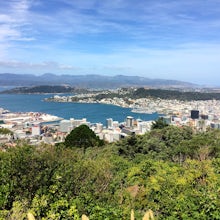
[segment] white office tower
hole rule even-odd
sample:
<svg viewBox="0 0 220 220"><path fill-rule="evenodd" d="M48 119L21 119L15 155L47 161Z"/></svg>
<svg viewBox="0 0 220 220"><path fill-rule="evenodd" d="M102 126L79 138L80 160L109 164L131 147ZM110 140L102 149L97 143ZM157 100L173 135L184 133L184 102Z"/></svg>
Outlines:
<svg viewBox="0 0 220 220"><path fill-rule="evenodd" d="M127 116L126 121L126 127L132 128L134 124L134 118L131 116Z"/></svg>
<svg viewBox="0 0 220 220"><path fill-rule="evenodd" d="M82 124L88 124L87 119L86 118L82 118L81 123Z"/></svg>
<svg viewBox="0 0 220 220"><path fill-rule="evenodd" d="M71 131L73 127L70 120L61 120L60 123L60 131L63 132L67 132Z"/></svg>
<svg viewBox="0 0 220 220"><path fill-rule="evenodd" d="M138 124L138 128L140 132L140 134L143 134L150 130L150 127L148 122L141 122Z"/></svg>
<svg viewBox="0 0 220 220"><path fill-rule="evenodd" d="M98 133L97 135L102 141L104 138L104 134L102 133Z"/></svg>
<svg viewBox="0 0 220 220"><path fill-rule="evenodd" d="M102 132L103 128L103 124L101 123L96 123L96 127L95 132L98 133Z"/></svg>
<svg viewBox="0 0 220 220"><path fill-rule="evenodd" d="M32 134L33 136L37 136L41 135L41 127L40 123L34 123L32 126Z"/></svg>
<svg viewBox="0 0 220 220"><path fill-rule="evenodd" d="M106 121L107 125L107 128L112 128L113 124L113 119L112 118L108 118Z"/></svg>
<svg viewBox="0 0 220 220"><path fill-rule="evenodd" d="M81 119L76 119L72 121L72 124L74 128L79 126L83 124L88 125L87 119L85 118Z"/></svg>
<svg viewBox="0 0 220 220"><path fill-rule="evenodd" d="M112 143L114 140L114 136L112 132L110 133L106 133L104 136L105 140L110 143Z"/></svg>
<svg viewBox="0 0 220 220"><path fill-rule="evenodd" d="M141 125L143 121L141 119L137 119L136 122L137 129L140 131L141 129Z"/></svg>
<svg viewBox="0 0 220 220"><path fill-rule="evenodd" d="M119 122L117 121L113 121L112 126L114 129L119 127Z"/></svg>
<svg viewBox="0 0 220 220"><path fill-rule="evenodd" d="M74 118L70 118L70 122L72 127L74 128L74 123L75 119Z"/></svg>

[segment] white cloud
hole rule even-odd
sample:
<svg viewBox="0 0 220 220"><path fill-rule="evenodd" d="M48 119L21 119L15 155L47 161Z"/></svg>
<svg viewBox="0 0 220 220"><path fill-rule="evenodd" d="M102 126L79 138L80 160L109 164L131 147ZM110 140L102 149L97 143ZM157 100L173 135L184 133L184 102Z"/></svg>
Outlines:
<svg viewBox="0 0 220 220"><path fill-rule="evenodd" d="M0 42L3 43L8 43L11 41L22 40L24 41L29 40L34 38L27 37L25 31L25 26L29 24L28 17L28 12L30 5L30 1L26 0L12 0L7 2L8 3L3 6L5 6L4 10L0 10Z"/></svg>
<svg viewBox="0 0 220 220"><path fill-rule="evenodd" d="M216 7L213 9L212 5L217 5L216 1L209 1L210 6L204 9L205 6L198 0L193 1L138 1L136 2L124 0L104 1L91 0L77 1L62 0L46 1L16 0L11 0L8 6L8 12L0 15L13 33L17 32L19 40L33 39L50 36L52 41L54 36L63 37L67 40L72 39L79 34L100 34L100 37L106 37L102 34L109 34L120 35L130 39L136 40L136 43L152 40L157 42L164 39L166 42L170 39L180 40L189 37L196 37L211 34L207 30L212 28L213 34L217 32L216 28L220 25L219 15L214 19L199 19L198 11L202 8L205 14L216 13ZM32 11L31 5L38 4L47 7L46 11ZM33 27L29 32L28 37L24 25ZM56 10L49 9L50 4L58 5ZM15 36L9 40L16 40ZM8 31L4 36L7 36ZM7 37L1 36L5 39Z"/></svg>
<svg viewBox="0 0 220 220"><path fill-rule="evenodd" d="M111 74L122 72L133 74L147 74L159 78L164 77L168 78L172 77L193 77L193 73L198 74L212 71L215 76L220 67L217 61L220 56L220 2L216 0L203 1L199 0L189 0L181 1L171 0L167 1L161 0L138 1L126 0L103 1L99 0L85 0L81 1L61 0L9 0L0 2L0 52L1 66L15 69L25 69L39 71L61 71L72 72L76 70L88 73L92 71ZM55 62L43 62L50 59Z"/></svg>
<svg viewBox="0 0 220 220"><path fill-rule="evenodd" d="M40 70L46 69L45 70L53 68L54 69L67 70L73 70L77 69L76 67L69 65L60 64L56 62L48 61L47 61L40 63L32 63L16 61L0 61L0 65L1 67L12 68L21 69L19 70L26 69L30 69L32 68Z"/></svg>
<svg viewBox="0 0 220 220"><path fill-rule="evenodd" d="M28 28L30 24L29 17L29 11L31 4L31 0L10 0L8 1L1 1L0 4L0 59L11 59L13 56L15 52L12 48L17 48L21 47L22 49L23 45L19 43L28 42L35 40L33 36L31 36L30 29Z"/></svg>

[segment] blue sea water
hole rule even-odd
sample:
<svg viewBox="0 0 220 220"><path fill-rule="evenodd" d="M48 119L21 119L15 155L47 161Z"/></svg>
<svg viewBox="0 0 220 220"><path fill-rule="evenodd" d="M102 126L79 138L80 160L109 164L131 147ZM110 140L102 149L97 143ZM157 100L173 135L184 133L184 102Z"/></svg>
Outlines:
<svg viewBox="0 0 220 220"><path fill-rule="evenodd" d="M130 108L124 108L112 105L100 104L75 103L67 103L47 102L43 102L44 98L51 97L51 94L0 94L0 107L8 110L12 112L41 112L51 114L66 119L73 118L77 119L86 118L89 122L94 123L99 122L105 124L107 118L112 118L117 121L123 122L127 116L132 116L137 119L139 118L143 120L155 120L160 116L156 113L152 114L147 114L133 113Z"/></svg>

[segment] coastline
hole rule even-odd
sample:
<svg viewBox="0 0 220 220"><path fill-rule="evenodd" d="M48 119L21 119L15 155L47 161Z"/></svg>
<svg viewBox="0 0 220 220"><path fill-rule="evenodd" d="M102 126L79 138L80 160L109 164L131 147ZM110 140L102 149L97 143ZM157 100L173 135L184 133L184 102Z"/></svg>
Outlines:
<svg viewBox="0 0 220 220"><path fill-rule="evenodd" d="M33 94L28 95L16 94L17 95L0 94L0 107L7 109L11 112L41 112L57 116L65 119L76 118L74 119L81 118L86 118L92 123L100 123L105 124L107 118L112 118L117 121L122 122L125 120L126 116L132 116L135 118L140 118L146 121L151 120L155 120L160 116L157 114L146 114L130 112L132 108L128 106L117 105L114 103L105 103L103 102L99 103L95 102L91 103L85 102L58 102L60 103L52 102L47 102L43 99L48 98L52 95L45 95L39 94L31 95Z"/></svg>
<svg viewBox="0 0 220 220"><path fill-rule="evenodd" d="M128 108L132 110L130 111L134 113L145 114L151 114L158 113L158 112L155 108L151 108L144 105L143 104L145 103L137 103L137 101L130 99L126 103L125 99L116 97L112 98L104 98L100 100L98 100L94 98L91 96L80 96L82 97L76 96L63 96L55 95L52 97L46 98L42 101L48 102L73 103L78 103L95 104L99 104L112 105L117 106L123 108ZM159 114L164 114L164 113L160 111L161 113Z"/></svg>

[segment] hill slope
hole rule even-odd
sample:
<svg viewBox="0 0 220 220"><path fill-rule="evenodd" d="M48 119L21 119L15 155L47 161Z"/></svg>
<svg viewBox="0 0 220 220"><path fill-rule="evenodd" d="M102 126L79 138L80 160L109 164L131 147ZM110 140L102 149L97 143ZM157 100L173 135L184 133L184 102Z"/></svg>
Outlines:
<svg viewBox="0 0 220 220"><path fill-rule="evenodd" d="M144 77L136 76L130 76L120 75L114 76L92 75L57 75L48 73L39 76L28 74L20 74L4 73L0 75L0 86L25 86L48 85L56 85L67 84L71 86L79 87L84 88L115 88L119 87L138 86L161 87L192 87L196 85L190 83L173 80L157 79L152 79Z"/></svg>

